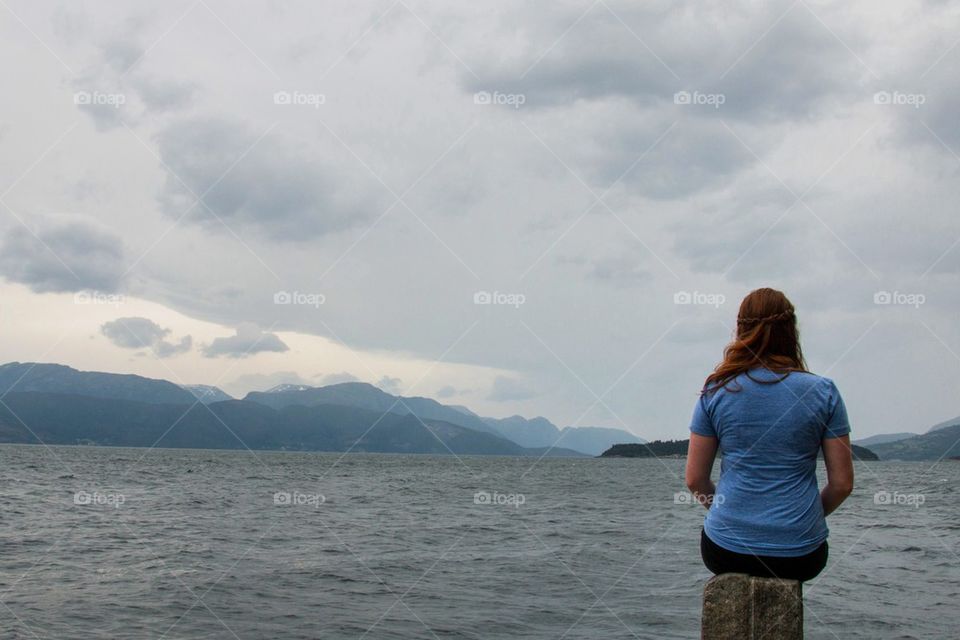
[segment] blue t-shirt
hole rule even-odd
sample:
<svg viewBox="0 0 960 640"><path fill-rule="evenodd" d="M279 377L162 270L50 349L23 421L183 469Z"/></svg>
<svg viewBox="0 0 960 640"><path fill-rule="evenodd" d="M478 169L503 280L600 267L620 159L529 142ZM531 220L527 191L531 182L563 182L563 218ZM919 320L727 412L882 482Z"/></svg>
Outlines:
<svg viewBox="0 0 960 640"><path fill-rule="evenodd" d="M720 389L702 394L696 405L690 429L695 434L718 438L722 461L715 499L705 519L704 528L708 537L719 546L737 553L787 557L804 555L813 551L827 539L828 532L816 478L817 457L823 440L843 436L851 432L846 410L839 392L832 380L809 373L791 372L781 383L765 384L756 380L775 380L783 375L759 367L736 377Z"/></svg>

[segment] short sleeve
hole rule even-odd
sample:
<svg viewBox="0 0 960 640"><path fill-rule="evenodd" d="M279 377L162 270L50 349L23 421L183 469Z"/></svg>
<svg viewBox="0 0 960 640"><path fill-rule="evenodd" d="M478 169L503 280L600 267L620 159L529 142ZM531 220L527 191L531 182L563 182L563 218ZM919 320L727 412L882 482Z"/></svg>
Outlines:
<svg viewBox="0 0 960 640"><path fill-rule="evenodd" d="M831 380L827 410L827 415L824 426L823 439L830 439L840 437L849 434L851 430L845 405L840 393L835 385Z"/></svg>
<svg viewBox="0 0 960 640"><path fill-rule="evenodd" d="M699 398L695 406L690 426L690 431L696 434L709 437L717 438L717 433L707 409L706 404L707 397L702 394Z"/></svg>

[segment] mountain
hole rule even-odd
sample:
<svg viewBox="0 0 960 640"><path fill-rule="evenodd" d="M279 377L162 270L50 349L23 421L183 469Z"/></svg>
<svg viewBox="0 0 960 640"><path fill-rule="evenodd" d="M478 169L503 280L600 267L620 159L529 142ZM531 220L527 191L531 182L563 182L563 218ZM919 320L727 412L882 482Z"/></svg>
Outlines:
<svg viewBox="0 0 960 640"><path fill-rule="evenodd" d="M262 393L282 393L292 391L305 391L314 388L313 386L291 383L281 383L267 390Z"/></svg>
<svg viewBox="0 0 960 640"><path fill-rule="evenodd" d="M246 395L244 400L263 404L277 409L290 406L314 406L324 404L331 404L354 407L382 413L388 412L400 415L412 414L426 420L438 420L470 429L503 437L500 432L472 413L466 413L459 409L447 406L428 398L395 396L385 392L371 384L359 382L346 382L322 387L314 387L266 392L251 392Z"/></svg>
<svg viewBox="0 0 960 640"><path fill-rule="evenodd" d="M561 431L551 422L545 418L539 417L528 419L518 415L508 417L500 419L494 418L484 418L485 422L505 437L523 446L529 447L550 446L556 443Z"/></svg>
<svg viewBox="0 0 960 640"><path fill-rule="evenodd" d="M616 443L626 443L641 444L646 441L624 430L612 428L584 426L586 427L567 427L562 430L556 445L597 456Z"/></svg>
<svg viewBox="0 0 960 640"><path fill-rule="evenodd" d="M960 425L960 416L952 419L936 424L930 428L927 432L928 433L939 430L955 426Z"/></svg>
<svg viewBox="0 0 960 640"><path fill-rule="evenodd" d="M922 461L921 460L933 461L960 455L960 423L952 425L936 426L924 434L917 435L903 440L875 445L871 448L884 460Z"/></svg>
<svg viewBox="0 0 960 640"><path fill-rule="evenodd" d="M549 447L554 445L572 449L594 456L598 455L616 443L639 443L644 441L625 430L599 427L567 427L561 430L544 417L528 419L518 415L505 418L484 418L485 422L493 427L504 436L525 447Z"/></svg>
<svg viewBox="0 0 960 640"><path fill-rule="evenodd" d="M602 453L600 457L628 457L632 458L669 457L686 457L689 445L689 440L674 440L662 441L658 440L643 444L617 444ZM866 461L874 461L879 459L877 454L872 450L856 445L850 445L855 460Z"/></svg>
<svg viewBox="0 0 960 640"><path fill-rule="evenodd" d="M193 396L204 404L210 404L216 402L220 402L235 399L217 387L208 385L196 384L198 385L182 385L183 388L190 392Z"/></svg>
<svg viewBox="0 0 960 640"><path fill-rule="evenodd" d="M203 405L192 401L189 405L162 404L87 396L37 392L12 392L5 397L0 409L0 443L84 444L111 446L272 450L341 451L475 455L540 456L543 450L527 449L503 438L441 421L328 404L312 406L292 405L277 409L252 401L232 400ZM579 456L577 452L555 449L551 454L561 456Z"/></svg>
<svg viewBox="0 0 960 640"><path fill-rule="evenodd" d="M50 443L87 443L148 446L162 436L166 446L227 448L243 445L219 422L229 417L238 423L236 434L246 433L250 440L240 437L251 448L299 448L337 451L346 449L369 428L371 432L357 445L361 450L448 453L447 446L457 453L574 456L593 452L572 432L561 437L558 429L541 417L548 436L517 443L466 407L445 405L429 398L393 396L370 384L351 382L321 387L292 384L279 385L265 392L251 392L240 402L212 385L177 385L167 381L131 375L81 371L60 364L11 362L0 366L0 396L6 401L15 397L51 438ZM8 420L0 432L0 442L36 442L31 420L24 425ZM337 407L344 424L325 422L331 407ZM186 435L162 435L172 425ZM578 450L566 447L566 440L577 444ZM363 431L350 430L353 424L362 425ZM57 406L43 406L46 401Z"/></svg>
<svg viewBox="0 0 960 640"><path fill-rule="evenodd" d="M600 454L600 457L617 457L640 458L663 457L686 457L690 440L670 440L666 441L656 440L651 442L639 444L635 443L616 444Z"/></svg>
<svg viewBox="0 0 960 640"><path fill-rule="evenodd" d="M903 432L901 433L881 434L853 441L852 443L857 445L866 447L898 441L918 435L917 433Z"/></svg>
<svg viewBox="0 0 960 640"><path fill-rule="evenodd" d="M0 366L0 396L12 392L28 392L33 391L68 394L136 401L149 403L190 404L196 400L190 391L168 381L146 378L135 375L80 371L64 365L43 363L26 363L12 362Z"/></svg>

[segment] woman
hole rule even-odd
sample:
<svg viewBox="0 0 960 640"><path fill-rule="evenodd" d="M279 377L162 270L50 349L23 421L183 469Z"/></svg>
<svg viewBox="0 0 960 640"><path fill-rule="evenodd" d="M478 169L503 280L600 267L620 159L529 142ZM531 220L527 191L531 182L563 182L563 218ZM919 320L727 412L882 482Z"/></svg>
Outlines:
<svg viewBox="0 0 960 640"><path fill-rule="evenodd" d="M804 581L819 575L826 563L828 554L826 516L835 510L853 490L853 468L849 439L850 429L843 400L832 380L808 372L801 350L794 307L782 292L764 287L749 293L740 305L735 339L725 348L723 360L707 378L693 415L685 482L692 493L708 510L701 537L701 554L706 567L715 574L731 572ZM822 491L818 491L816 469L819 450L823 450L828 480ZM723 454L719 484L715 487L709 476L718 450Z"/></svg>

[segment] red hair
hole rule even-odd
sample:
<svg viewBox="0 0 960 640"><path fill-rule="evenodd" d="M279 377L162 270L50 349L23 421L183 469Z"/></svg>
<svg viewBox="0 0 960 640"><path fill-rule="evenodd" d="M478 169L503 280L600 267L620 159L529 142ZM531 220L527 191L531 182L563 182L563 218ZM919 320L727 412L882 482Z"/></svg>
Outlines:
<svg viewBox="0 0 960 640"><path fill-rule="evenodd" d="M763 367L784 375L771 382L778 382L794 371L807 371L800 343L795 308L782 292L769 288L760 288L749 293L742 301L738 312L736 338L725 347L723 359L706 379L704 391L715 390L724 386L739 375L757 367Z"/></svg>

